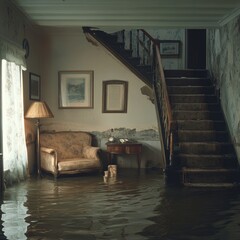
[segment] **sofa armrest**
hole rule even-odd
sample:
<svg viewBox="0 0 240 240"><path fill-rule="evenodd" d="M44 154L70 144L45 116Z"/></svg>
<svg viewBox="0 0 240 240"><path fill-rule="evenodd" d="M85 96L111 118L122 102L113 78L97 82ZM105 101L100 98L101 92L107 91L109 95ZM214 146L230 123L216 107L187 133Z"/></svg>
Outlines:
<svg viewBox="0 0 240 240"><path fill-rule="evenodd" d="M58 159L57 152L56 150L51 148L41 147L40 150L40 164L41 168L47 171L53 173L56 177L58 173L58 163L57 165Z"/></svg>
<svg viewBox="0 0 240 240"><path fill-rule="evenodd" d="M56 152L56 150L51 148L41 147L41 152L43 152L51 154L55 154Z"/></svg>
<svg viewBox="0 0 240 240"><path fill-rule="evenodd" d="M82 152L84 158L92 159L97 160L99 160L98 153L98 152L100 149L99 147L85 146L84 145Z"/></svg>

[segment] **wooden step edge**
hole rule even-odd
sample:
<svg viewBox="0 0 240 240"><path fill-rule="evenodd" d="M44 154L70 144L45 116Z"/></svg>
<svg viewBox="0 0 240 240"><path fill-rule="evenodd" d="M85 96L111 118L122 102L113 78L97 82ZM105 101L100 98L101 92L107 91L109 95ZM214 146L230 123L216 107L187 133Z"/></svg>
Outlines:
<svg viewBox="0 0 240 240"><path fill-rule="evenodd" d="M190 145L196 145L194 146L201 145L209 145L213 146L214 145L229 146L234 145L230 142L225 142L227 141L223 142L211 141L206 141L204 142L179 142L179 145L187 145L185 144Z"/></svg>
<svg viewBox="0 0 240 240"><path fill-rule="evenodd" d="M188 187L192 187L207 188L231 188L240 187L240 184L238 183L183 183L184 186Z"/></svg>
<svg viewBox="0 0 240 240"><path fill-rule="evenodd" d="M169 94L170 97L216 97L216 95L214 94L204 94L200 93L202 94Z"/></svg>
<svg viewBox="0 0 240 240"><path fill-rule="evenodd" d="M194 157L209 158L232 158L236 159L236 155L234 154L229 153L231 154L183 154L185 153L181 154L181 153L173 156L178 157Z"/></svg>
<svg viewBox="0 0 240 240"><path fill-rule="evenodd" d="M181 134L185 133L189 133L202 134L200 133L207 134L211 134L209 133L213 134L211 133L220 134L227 134L229 133L225 130L226 131L222 130L186 130L182 129L177 131L179 132L177 133L181 133Z"/></svg>
<svg viewBox="0 0 240 240"><path fill-rule="evenodd" d="M172 110L174 114L175 113L223 113L220 111L204 110L206 109L202 110L201 109L199 110L184 110L186 109L181 110L177 109L178 110Z"/></svg>
<svg viewBox="0 0 240 240"><path fill-rule="evenodd" d="M199 102L193 103L181 103L175 102L177 103L173 103L173 105L188 105L186 106L191 105L208 105L206 106L213 105L217 105L215 106L220 107L219 103L197 103Z"/></svg>
<svg viewBox="0 0 240 240"><path fill-rule="evenodd" d="M224 124L226 123L222 120L204 120L206 119L202 120L178 120L176 121L181 123L184 122L192 122L196 123L194 122L198 121L202 123L206 122L204 123L208 122L206 123L215 123Z"/></svg>
<svg viewBox="0 0 240 240"><path fill-rule="evenodd" d="M239 172L239 169L235 169L229 168L230 169L224 168L216 168L212 169L208 168L182 168L182 172L185 173L195 172L196 173L209 173L207 172L216 173L214 172L218 173L222 173L235 172Z"/></svg>
<svg viewBox="0 0 240 240"><path fill-rule="evenodd" d="M207 81L211 79L208 77L190 77L182 76L183 77L176 76L170 76L172 77L165 76L166 80L169 79L169 80L176 79L184 79L185 81L185 79L200 80L207 80Z"/></svg>

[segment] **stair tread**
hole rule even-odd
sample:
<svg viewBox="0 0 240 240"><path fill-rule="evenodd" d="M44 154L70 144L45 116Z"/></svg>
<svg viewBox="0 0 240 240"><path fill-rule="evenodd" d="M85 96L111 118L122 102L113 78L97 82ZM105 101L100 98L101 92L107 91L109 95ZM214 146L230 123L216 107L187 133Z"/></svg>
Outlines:
<svg viewBox="0 0 240 240"><path fill-rule="evenodd" d="M203 187L218 188L226 188L239 187L240 185L237 183L184 183L184 186L193 187Z"/></svg>
<svg viewBox="0 0 240 240"><path fill-rule="evenodd" d="M200 120L195 120L187 119L185 120L177 120L177 122L196 122L197 121L202 122L206 121L204 122L210 122L210 123L214 122L221 123L225 123L225 121L223 120L210 120L206 119Z"/></svg>
<svg viewBox="0 0 240 240"><path fill-rule="evenodd" d="M165 78L166 80L169 79L194 79L192 80L197 79L208 80L211 78L205 77L184 77L186 76L179 77L175 76L177 77L170 77L166 76Z"/></svg>
<svg viewBox="0 0 240 240"><path fill-rule="evenodd" d="M172 85L167 87L170 88L183 88L181 89L190 88L213 88L213 86L209 85L211 86L201 85L192 85L194 86L189 85L185 86L175 85L177 86Z"/></svg>
<svg viewBox="0 0 240 240"><path fill-rule="evenodd" d="M173 112L179 113L188 112L186 113L192 112L197 113L195 112L208 113L210 112L211 113L221 113L221 111L210 111L206 110L208 111L204 110L195 110L197 111L193 110L173 110Z"/></svg>
<svg viewBox="0 0 240 240"><path fill-rule="evenodd" d="M202 173L209 172L239 172L239 169L227 168L182 168L182 170L184 173L187 172L204 172Z"/></svg>
<svg viewBox="0 0 240 240"><path fill-rule="evenodd" d="M197 94L187 94L183 93L185 94L169 94L169 96L173 96L176 97L174 96L184 97L184 96L188 97L197 96L195 97L204 96L211 96L215 97L217 95L211 94L201 94L203 93L199 94L201 93Z"/></svg>
<svg viewBox="0 0 240 240"><path fill-rule="evenodd" d="M213 144L217 144L220 145L218 144L223 145L231 145L232 143L227 141L225 142L210 141L205 141L207 142L180 142L180 144L193 144L200 145L198 144L205 145Z"/></svg>
<svg viewBox="0 0 240 240"><path fill-rule="evenodd" d="M227 157L225 158L235 157L235 155L233 154L200 154L202 155L198 154L179 154L175 156L190 157L197 157L201 156L203 158L212 158Z"/></svg>
<svg viewBox="0 0 240 240"><path fill-rule="evenodd" d="M199 102L194 103L190 102L192 103L173 103L173 105L178 105L176 104L183 105L220 105L217 103L197 103Z"/></svg>
<svg viewBox="0 0 240 240"><path fill-rule="evenodd" d="M178 132L182 132L183 134L183 132L188 133L227 133L227 131L223 130L188 130L180 129L182 130L178 130Z"/></svg>

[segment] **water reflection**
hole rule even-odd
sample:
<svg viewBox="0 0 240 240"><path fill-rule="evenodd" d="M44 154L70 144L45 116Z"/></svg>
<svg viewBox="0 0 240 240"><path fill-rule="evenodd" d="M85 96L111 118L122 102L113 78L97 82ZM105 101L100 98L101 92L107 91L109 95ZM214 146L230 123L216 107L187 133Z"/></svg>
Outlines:
<svg viewBox="0 0 240 240"><path fill-rule="evenodd" d="M148 239L157 239L153 237L159 237L160 239L183 240L212 240L221 240L219 239L228 240L232 240L239 239L240 235L240 212L238 211L240 207L240 197L239 190L218 190L186 189L166 188L163 196L155 210L154 209L155 216L149 218L153 223L144 229L141 234L148 237Z"/></svg>
<svg viewBox="0 0 240 240"><path fill-rule="evenodd" d="M8 189L4 194L1 208L2 212L2 235L0 239L28 239L32 240L39 239L61 239L68 240L81 239L85 240L96 239L118 239L131 240L164 239L168 240L223 239L240 239L240 194L236 191L210 191L176 188L166 188L162 176L157 172L137 174L139 172L123 170L119 173L116 179L105 182L102 176L84 176L60 178L56 181L48 177L41 179L32 179L13 188Z"/></svg>

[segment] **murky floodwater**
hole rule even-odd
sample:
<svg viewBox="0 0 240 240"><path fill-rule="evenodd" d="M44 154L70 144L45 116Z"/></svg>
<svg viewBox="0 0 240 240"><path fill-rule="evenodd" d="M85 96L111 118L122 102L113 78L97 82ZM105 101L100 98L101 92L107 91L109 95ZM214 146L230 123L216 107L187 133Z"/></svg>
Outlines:
<svg viewBox="0 0 240 240"><path fill-rule="evenodd" d="M103 239L140 240L162 240L240 240L240 190L223 190L213 191L167 187L164 184L163 176L156 172L138 174L135 170L129 171L122 170L115 181L104 182L103 176L84 176L60 178L56 181L49 177L45 177L41 179L32 179L20 184L16 187L7 189L2 198L1 212L0 239L19 240L23 239L40 240L46 239L83 240Z"/></svg>

